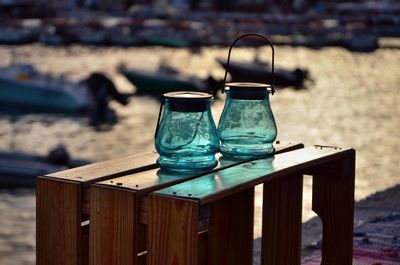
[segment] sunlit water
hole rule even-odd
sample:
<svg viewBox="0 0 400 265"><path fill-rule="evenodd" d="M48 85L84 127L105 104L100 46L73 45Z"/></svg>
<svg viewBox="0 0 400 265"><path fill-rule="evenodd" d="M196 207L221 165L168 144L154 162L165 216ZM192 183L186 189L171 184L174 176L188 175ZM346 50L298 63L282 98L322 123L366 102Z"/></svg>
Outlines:
<svg viewBox="0 0 400 265"><path fill-rule="evenodd" d="M278 128L278 139L302 142L308 145L317 144L356 148L357 152L356 200L361 199L376 191L383 190L400 182L399 170L400 154L400 98L399 94L400 72L400 50L381 49L369 54L351 53L341 48L327 48L318 50L278 46L276 50L276 64L286 67L303 67L308 68L314 81L307 90L299 91L288 89L279 91L270 99ZM128 106L111 105L117 109L120 122L108 131L97 132L88 126L85 118L35 114L22 116L0 115L0 150L14 150L44 155L57 144L65 144L73 157L82 157L97 161L154 149L153 139L158 111L158 101L145 97L133 97ZM32 63L45 72L63 74L75 80L83 78L93 71L102 71L110 75L121 90L130 91L134 89L116 70L118 63L124 63L128 66L146 69L155 69L160 61L165 60L186 73L204 77L210 74L217 78L222 78L224 73L215 61L216 57L227 58L227 48L204 48L200 54L193 54L187 49L173 49L156 47L144 48L103 48L75 46L68 48L53 48L36 45L15 47L0 47L0 65L6 65L12 61ZM0 264L35 264L35 198L33 190L0 191ZM304 221L311 217L311 183L307 178L305 182L304 205ZM251 60L255 54L255 49L237 48L233 53L233 58ZM258 187L256 201L256 237L260 236L261 191ZM214 117L217 122L223 106L223 99L213 104ZM262 59L268 60L270 56L266 47L262 52Z"/></svg>

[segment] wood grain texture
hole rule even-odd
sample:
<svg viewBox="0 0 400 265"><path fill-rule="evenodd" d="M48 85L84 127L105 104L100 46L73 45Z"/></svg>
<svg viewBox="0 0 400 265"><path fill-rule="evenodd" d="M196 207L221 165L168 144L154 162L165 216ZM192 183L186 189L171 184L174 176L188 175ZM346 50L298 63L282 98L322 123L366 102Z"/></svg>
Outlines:
<svg viewBox="0 0 400 265"><path fill-rule="evenodd" d="M196 178L200 176L234 166L249 161L254 160L254 158L240 159L223 159L220 154L217 154L218 160L218 166L208 172L186 175L188 174L167 173L163 172L158 169L154 169L127 175L103 181L96 183L99 185L104 185L121 187L132 189L144 194L147 194L153 191L185 181ZM276 152L277 154L302 148L305 146L301 143L279 142L279 144L275 144Z"/></svg>
<svg viewBox="0 0 400 265"><path fill-rule="evenodd" d="M157 167L155 163L158 156L158 154L154 152L149 153L128 155L123 157L105 161L94 163L87 165L66 170L54 173L47 175L47 177L52 178L71 180L79 182L82 182L85 187L91 184L108 178L120 176L129 174Z"/></svg>
<svg viewBox="0 0 400 265"><path fill-rule="evenodd" d="M198 259L198 221L199 209L198 202L189 200L179 200L167 197L150 195L148 234L148 265L197 265Z"/></svg>
<svg viewBox="0 0 400 265"><path fill-rule="evenodd" d="M158 168L150 170L112 179L95 184L91 187L96 187L122 189L129 189L138 193L140 197L140 206L141 210L140 219L140 227L146 227L142 224L147 224L148 220L148 203L144 203L148 200L146 196L149 192L159 189L161 187L184 181L188 179L196 177L196 175L188 177L190 178L174 175L157 175ZM276 147L278 153L303 147L303 144L281 143ZM139 229L139 252L146 250L147 236L144 229ZM202 243L201 250L205 253L207 245ZM206 259L206 255L200 255L199 258ZM205 240L201 240L204 237L200 237L201 242L206 242ZM238 163L237 161L233 161L233 163ZM106 251L104 254L109 255ZM99 253L100 257L103 253ZM84 204L89 206L89 203Z"/></svg>
<svg viewBox="0 0 400 265"><path fill-rule="evenodd" d="M199 199L201 205L208 204L235 193L265 182L271 181L276 178L298 172L301 172L316 166L330 162L353 153L354 149L347 149L343 150L331 148L309 147L310 148L299 149L294 151L276 155L270 158L256 160L238 165L188 181L156 191L157 194L171 196L177 196L187 198Z"/></svg>
<svg viewBox="0 0 400 265"><path fill-rule="evenodd" d="M263 195L263 210L262 233L262 242L261 265L299 265L301 261L301 242L302 200L303 175L301 174L292 174L269 182L264 184Z"/></svg>
<svg viewBox="0 0 400 265"><path fill-rule="evenodd" d="M206 231L198 234L198 242L199 246L198 253L198 265L208 265L208 239L209 241L208 234L210 234Z"/></svg>
<svg viewBox="0 0 400 265"><path fill-rule="evenodd" d="M128 190L106 189L99 187L91 187L91 206L89 260L89 265L138 265L137 259L138 249L137 245L138 237L138 216L137 214L138 202L136 194Z"/></svg>
<svg viewBox="0 0 400 265"><path fill-rule="evenodd" d="M216 265L225 264L234 265L253 264L253 235L254 213L254 187L215 202L211 207L211 213L208 234L208 265Z"/></svg>
<svg viewBox="0 0 400 265"><path fill-rule="evenodd" d="M63 182L39 177L37 180L36 199L36 253L38 265L82 265L82 242L81 219L81 213L80 208L82 187L80 183L74 182Z"/></svg>
<svg viewBox="0 0 400 265"><path fill-rule="evenodd" d="M82 264L85 265L89 264L89 224L81 226L82 236Z"/></svg>
<svg viewBox="0 0 400 265"><path fill-rule="evenodd" d="M355 171L355 151L345 157L332 162L328 164L322 165L314 169L311 173L313 176L313 190L312 209L318 214L322 221L323 225L323 238L322 261L322 265L334 265L338 264L345 265L352 265L352 259L353 234L354 218L354 193Z"/></svg>

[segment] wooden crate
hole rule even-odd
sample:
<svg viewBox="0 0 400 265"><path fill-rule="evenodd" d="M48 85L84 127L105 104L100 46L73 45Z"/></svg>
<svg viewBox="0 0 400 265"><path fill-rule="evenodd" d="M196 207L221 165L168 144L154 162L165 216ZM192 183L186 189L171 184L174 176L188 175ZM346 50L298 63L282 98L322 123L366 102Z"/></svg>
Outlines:
<svg viewBox="0 0 400 265"><path fill-rule="evenodd" d="M71 169L37 178L36 203L36 254L37 264L79 265L88 263L88 248L90 200L90 185L98 181L157 167L155 161L158 156L155 152L138 155L132 155Z"/></svg>
<svg viewBox="0 0 400 265"><path fill-rule="evenodd" d="M135 264L144 263L146 256L139 254L146 250L146 227L147 217L146 203L137 199L138 195L147 194L152 191L190 179L196 178L201 175L159 179L156 173L157 169L155 162L158 154L154 153L132 155L112 160L97 163L44 176L38 177L37 184L37 264L41 265L54 264L88 264L90 251L90 264ZM294 144L286 142L274 144L278 153L303 147L303 144ZM245 162L245 160L225 160L213 170L215 171L230 167Z"/></svg>
<svg viewBox="0 0 400 265"><path fill-rule="evenodd" d="M323 221L323 236L322 265L352 265L352 252L355 164L355 151L351 149L344 149L316 146L277 155L275 157L248 162L153 192L149 195L147 251L148 265L194 265L207 264L211 265L224 264L235 265L252 264L253 236L253 207L254 185L264 184L261 265L299 265L301 258L301 232L302 188L303 174L313 175L313 209ZM208 209L210 213L206 227L200 226L204 221L199 213ZM208 230L206 249L202 246L200 233Z"/></svg>

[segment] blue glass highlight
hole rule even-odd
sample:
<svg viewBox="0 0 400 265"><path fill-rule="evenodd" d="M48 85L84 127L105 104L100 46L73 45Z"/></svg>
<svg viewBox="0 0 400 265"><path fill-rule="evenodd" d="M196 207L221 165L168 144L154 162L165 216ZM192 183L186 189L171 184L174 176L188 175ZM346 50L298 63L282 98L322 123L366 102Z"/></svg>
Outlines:
<svg viewBox="0 0 400 265"><path fill-rule="evenodd" d="M211 104L212 98L211 97L193 100L186 98L166 98L163 113L157 134L155 143L156 149L160 155L157 161L158 165L164 170L177 171L195 171L213 169L217 164L215 156L219 149L219 140L217 130L211 112Z"/></svg>
<svg viewBox="0 0 400 265"><path fill-rule="evenodd" d="M221 142L221 152L226 156L266 156L274 152L273 143L277 136L277 129L274 117L270 105L268 89L259 89L253 90L246 88L226 89L226 99L224 109L221 116L218 128L219 135ZM250 85L248 82L246 85Z"/></svg>

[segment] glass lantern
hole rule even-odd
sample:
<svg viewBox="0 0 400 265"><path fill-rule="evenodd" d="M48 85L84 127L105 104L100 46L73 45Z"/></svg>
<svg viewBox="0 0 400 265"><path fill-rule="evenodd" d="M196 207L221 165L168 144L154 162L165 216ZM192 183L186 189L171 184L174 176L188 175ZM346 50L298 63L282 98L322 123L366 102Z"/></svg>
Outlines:
<svg viewBox="0 0 400 265"><path fill-rule="evenodd" d="M244 37L254 35L262 38L268 42L272 49L272 77L274 73L274 50L270 41L262 35L256 34L245 34L236 39L232 44L229 51L224 81L225 85L226 99L224 107L218 127L219 136L221 141L221 153L230 156L267 156L275 152L273 143L277 136L277 128L270 104L269 95L274 93L273 79L271 84L244 82L226 83L226 78L228 70L231 51L235 43L240 39Z"/></svg>
<svg viewBox="0 0 400 265"><path fill-rule="evenodd" d="M155 138L155 146L157 151L160 155L157 162L161 169L172 171L195 171L213 169L217 163L215 156L219 149L219 140L217 130L211 112L212 95L206 93L185 91L173 92L164 94L160 109L160 113ZM161 110L164 104L164 111ZM160 120L161 112L162 116Z"/></svg>

